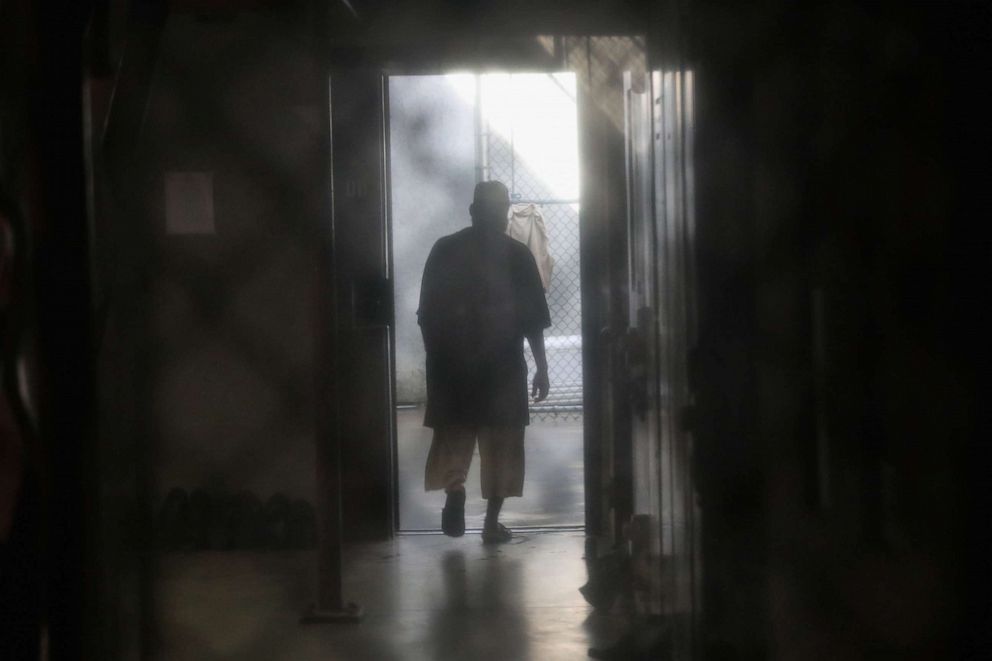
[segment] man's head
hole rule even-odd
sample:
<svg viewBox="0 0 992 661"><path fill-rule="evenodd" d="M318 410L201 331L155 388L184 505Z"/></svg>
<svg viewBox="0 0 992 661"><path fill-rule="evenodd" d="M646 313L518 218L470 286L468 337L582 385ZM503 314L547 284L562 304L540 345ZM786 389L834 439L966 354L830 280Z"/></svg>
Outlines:
<svg viewBox="0 0 992 661"><path fill-rule="evenodd" d="M508 220L508 213L510 206L509 193L505 185L498 181L485 181L477 184L474 191L473 201L469 208L473 226L500 232L505 232Z"/></svg>

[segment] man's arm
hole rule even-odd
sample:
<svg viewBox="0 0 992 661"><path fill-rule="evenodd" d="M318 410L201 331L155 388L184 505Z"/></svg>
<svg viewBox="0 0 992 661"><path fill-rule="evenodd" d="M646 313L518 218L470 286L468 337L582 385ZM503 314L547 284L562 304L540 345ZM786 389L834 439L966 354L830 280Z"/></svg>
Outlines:
<svg viewBox="0 0 992 661"><path fill-rule="evenodd" d="M430 252L426 261L422 277L420 298L417 313L418 325L420 326L425 349L429 353L433 351L437 344L437 325L436 298L437 278L435 265L437 249L437 243L435 243Z"/></svg>
<svg viewBox="0 0 992 661"><path fill-rule="evenodd" d="M532 397L534 397L536 402L542 401L547 397L549 390L549 383L548 370L543 333L541 328L526 335L527 340L534 358L537 370L532 383Z"/></svg>

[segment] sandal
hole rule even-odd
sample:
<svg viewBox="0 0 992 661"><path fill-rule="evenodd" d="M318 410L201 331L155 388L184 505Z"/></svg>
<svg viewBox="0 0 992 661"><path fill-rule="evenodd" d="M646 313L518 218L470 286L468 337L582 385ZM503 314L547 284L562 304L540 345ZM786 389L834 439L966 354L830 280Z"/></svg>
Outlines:
<svg viewBox="0 0 992 661"><path fill-rule="evenodd" d="M482 534L482 541L486 544L496 544L509 542L513 536L512 531L504 526L503 524L497 523L495 529L484 528Z"/></svg>
<svg viewBox="0 0 992 661"><path fill-rule="evenodd" d="M464 514L465 494L464 490L459 490L448 493L445 505L442 511L442 522L441 527L444 534L453 537L459 537L463 535L465 530L465 521Z"/></svg>

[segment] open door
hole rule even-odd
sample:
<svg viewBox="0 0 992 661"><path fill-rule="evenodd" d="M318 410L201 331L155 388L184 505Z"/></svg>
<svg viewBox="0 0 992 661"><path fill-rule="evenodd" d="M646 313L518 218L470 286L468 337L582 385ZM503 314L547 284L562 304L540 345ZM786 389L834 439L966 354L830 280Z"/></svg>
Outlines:
<svg viewBox="0 0 992 661"><path fill-rule="evenodd" d="M625 344L625 371L627 375L633 464L633 503L635 527L649 537L643 552L648 559L650 592L647 609L668 616L672 628L674 660L692 658L699 574L696 539L699 523L690 468L692 445L690 418L692 395L689 381L688 356L694 342L693 287L692 140L691 75L678 70L661 70L642 76L628 74L625 78L626 143L628 190L628 267L629 327Z"/></svg>
<svg viewBox="0 0 992 661"><path fill-rule="evenodd" d="M542 236L554 263L545 262L545 296L552 317L544 336L552 388L546 401L530 403L530 423L526 431L524 496L507 500L500 519L513 529L577 529L584 525L582 310L581 306L579 165L576 97L577 77L573 71L519 70L388 75L387 83L387 193L393 281L393 376L395 387L396 483L398 530L402 532L439 531L442 493L424 491L424 470L434 431L423 426L427 395L424 345L417 320L422 276L428 255L437 240L470 226L469 207L475 185L482 180L499 180L507 186L517 227L529 227L530 236ZM479 458L477 450L466 483L466 529L481 529L486 508L479 489ZM535 369L528 346L523 350L532 375Z"/></svg>
<svg viewBox="0 0 992 661"><path fill-rule="evenodd" d="M383 119L385 102L382 73L375 68L356 68L330 72L330 170L329 177L330 227L325 268L318 276L322 286L323 329L318 337L318 411L317 439L321 513L340 511L340 520L323 523L321 530L339 525L346 540L388 539L393 533L392 463L392 386L390 377L392 308L388 231L386 216Z"/></svg>

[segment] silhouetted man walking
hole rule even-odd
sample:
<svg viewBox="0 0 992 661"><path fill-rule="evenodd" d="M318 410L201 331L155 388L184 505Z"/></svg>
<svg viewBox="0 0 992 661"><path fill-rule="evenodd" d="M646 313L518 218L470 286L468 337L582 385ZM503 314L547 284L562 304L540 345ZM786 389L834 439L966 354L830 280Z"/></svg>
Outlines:
<svg viewBox="0 0 992 661"><path fill-rule="evenodd" d="M437 240L425 264L418 315L427 354L426 369L428 399L424 425L435 429L426 468L425 485L427 490L445 489L447 496L442 516L442 530L451 537L464 534L465 481L477 439L481 458L481 489L488 506L482 536L484 543L506 542L512 537L511 531L497 521L505 497L522 496L524 469L524 430L529 421L527 390L527 367L523 352L523 338L529 343L537 368L531 392L537 402L548 396L549 384L543 332L551 323L538 268L527 246L505 235L510 204L507 188L496 180L477 184L470 210L472 226Z"/></svg>

